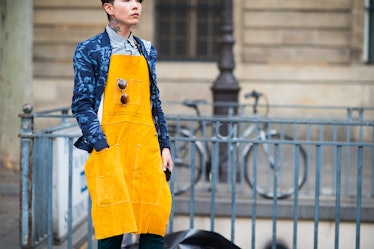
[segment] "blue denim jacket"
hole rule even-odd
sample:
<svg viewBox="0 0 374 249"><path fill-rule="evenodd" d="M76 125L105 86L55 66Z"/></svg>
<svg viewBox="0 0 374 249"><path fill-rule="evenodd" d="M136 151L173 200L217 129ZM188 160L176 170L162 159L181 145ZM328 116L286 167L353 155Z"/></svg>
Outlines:
<svg viewBox="0 0 374 249"><path fill-rule="evenodd" d="M105 88L112 51L110 41L108 34L104 32L78 44L76 48L73 60L74 72L74 88L71 107L72 112L78 123L82 131L83 135L75 142L75 147L91 152L93 148L98 151L105 147L109 146L100 125L97 115L102 95ZM161 107L160 94L157 84L156 71L155 65L157 57L157 51L150 42L134 37L141 47L142 53L145 57L148 63L151 83L150 88L152 107L152 113L158 135L159 144L161 149L166 147L170 149L170 142L165 119L163 111Z"/></svg>

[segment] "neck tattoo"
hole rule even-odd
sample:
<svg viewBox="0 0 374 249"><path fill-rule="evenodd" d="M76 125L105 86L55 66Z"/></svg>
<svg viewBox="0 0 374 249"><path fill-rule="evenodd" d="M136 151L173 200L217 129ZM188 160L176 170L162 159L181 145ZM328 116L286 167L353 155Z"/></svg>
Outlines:
<svg viewBox="0 0 374 249"><path fill-rule="evenodd" d="M113 30L118 33L120 30L119 21L116 19L115 18L111 18L109 22L109 27Z"/></svg>

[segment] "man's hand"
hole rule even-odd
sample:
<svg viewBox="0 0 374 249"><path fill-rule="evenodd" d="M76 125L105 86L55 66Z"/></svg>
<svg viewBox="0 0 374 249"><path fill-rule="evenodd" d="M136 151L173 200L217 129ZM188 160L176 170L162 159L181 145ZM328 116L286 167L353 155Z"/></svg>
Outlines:
<svg viewBox="0 0 374 249"><path fill-rule="evenodd" d="M169 148L163 148L162 151L163 170L164 171L168 168L170 171L171 173L173 168L173 163L171 155L170 150Z"/></svg>

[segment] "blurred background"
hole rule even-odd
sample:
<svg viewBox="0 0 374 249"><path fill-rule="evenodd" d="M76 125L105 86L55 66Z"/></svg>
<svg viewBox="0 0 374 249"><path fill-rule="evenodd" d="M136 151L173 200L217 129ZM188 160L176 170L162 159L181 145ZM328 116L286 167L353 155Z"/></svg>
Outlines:
<svg viewBox="0 0 374 249"><path fill-rule="evenodd" d="M373 106L374 102L374 27L373 0L282 0L233 0L232 5L233 37L234 41L233 52L235 67L232 71L239 87L238 101L242 103L244 93L255 89L266 94L271 104L341 106ZM70 105L73 86L73 76L72 57L77 43L103 31L107 22L106 16L99 0L86 1L60 0L0 0L0 7L0 90L0 143L0 167L18 171L20 121L18 116L24 103L33 104L34 111ZM150 41L159 49L159 62L157 66L161 95L164 102L196 98L213 101L212 87L220 72L217 62L222 56L220 50L221 31L223 24L222 11L224 1L214 0L148 0L143 2L143 12L141 24L134 29L134 34ZM165 105L165 114L181 112L175 105ZM332 117L331 110L309 114L318 117ZM298 109L291 109L289 115L297 115Z"/></svg>
<svg viewBox="0 0 374 249"><path fill-rule="evenodd" d="M188 99L203 99L211 103L216 99L214 93L218 82L223 85L223 96L227 93L228 99L243 103L247 101L243 96L254 89L266 95L270 104L281 108L271 108L270 116L287 117L342 119L346 117L345 109L336 107L374 107L374 0L176 0L145 0L143 4L142 22L132 31L137 36L151 41L158 50L158 82L166 115L195 114L184 106L176 103ZM82 1L70 0L0 0L0 187L7 185L8 181L18 186L20 161L20 114L25 103L31 104L34 112L53 108L70 106L74 81L72 59L77 43L104 31L108 20L99 0ZM0 199L2 207L15 213L12 226L15 236L10 238L12 244L18 237L18 219L17 215L18 197L13 195L14 202ZM332 238L332 223L326 222L321 224L320 233ZM354 224L345 223L351 230L345 229L340 237L354 242L354 234L346 231L354 230ZM283 220L280 236L292 230L292 221ZM271 231L271 220L263 220L258 224L260 231ZM363 224L363 237L371 239L372 223ZM217 227L228 230L227 220L217 218ZM212 115L212 105L206 105L201 114ZM365 112L365 120L374 120L374 112ZM248 219L238 220L238 224L245 223L244 227L248 228ZM302 239L311 246L312 235ZM310 225L303 220L300 224L301 230ZM298 106L317 106L321 108L294 108ZM185 225L188 221L176 220L176 228L179 223ZM362 139L372 141L372 129L370 135ZM209 221L201 219L201 224L207 225ZM2 217L8 216L4 210ZM373 156L369 150L367 155ZM224 71L226 77L221 77ZM18 193L17 186L14 193Z"/></svg>

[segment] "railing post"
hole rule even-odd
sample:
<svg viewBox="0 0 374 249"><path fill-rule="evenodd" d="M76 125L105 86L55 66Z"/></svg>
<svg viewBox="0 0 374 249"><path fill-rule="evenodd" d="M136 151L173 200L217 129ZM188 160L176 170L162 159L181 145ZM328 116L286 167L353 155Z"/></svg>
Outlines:
<svg viewBox="0 0 374 249"><path fill-rule="evenodd" d="M33 138L29 135L32 135L34 130L34 118L32 114L33 107L29 104L25 104L23 107L23 114L19 115L21 119L21 125L20 144L21 148L20 153L20 169L21 173L20 180L20 222L19 226L20 232L20 243L21 247L26 248L32 248L33 244L32 217L32 156Z"/></svg>

